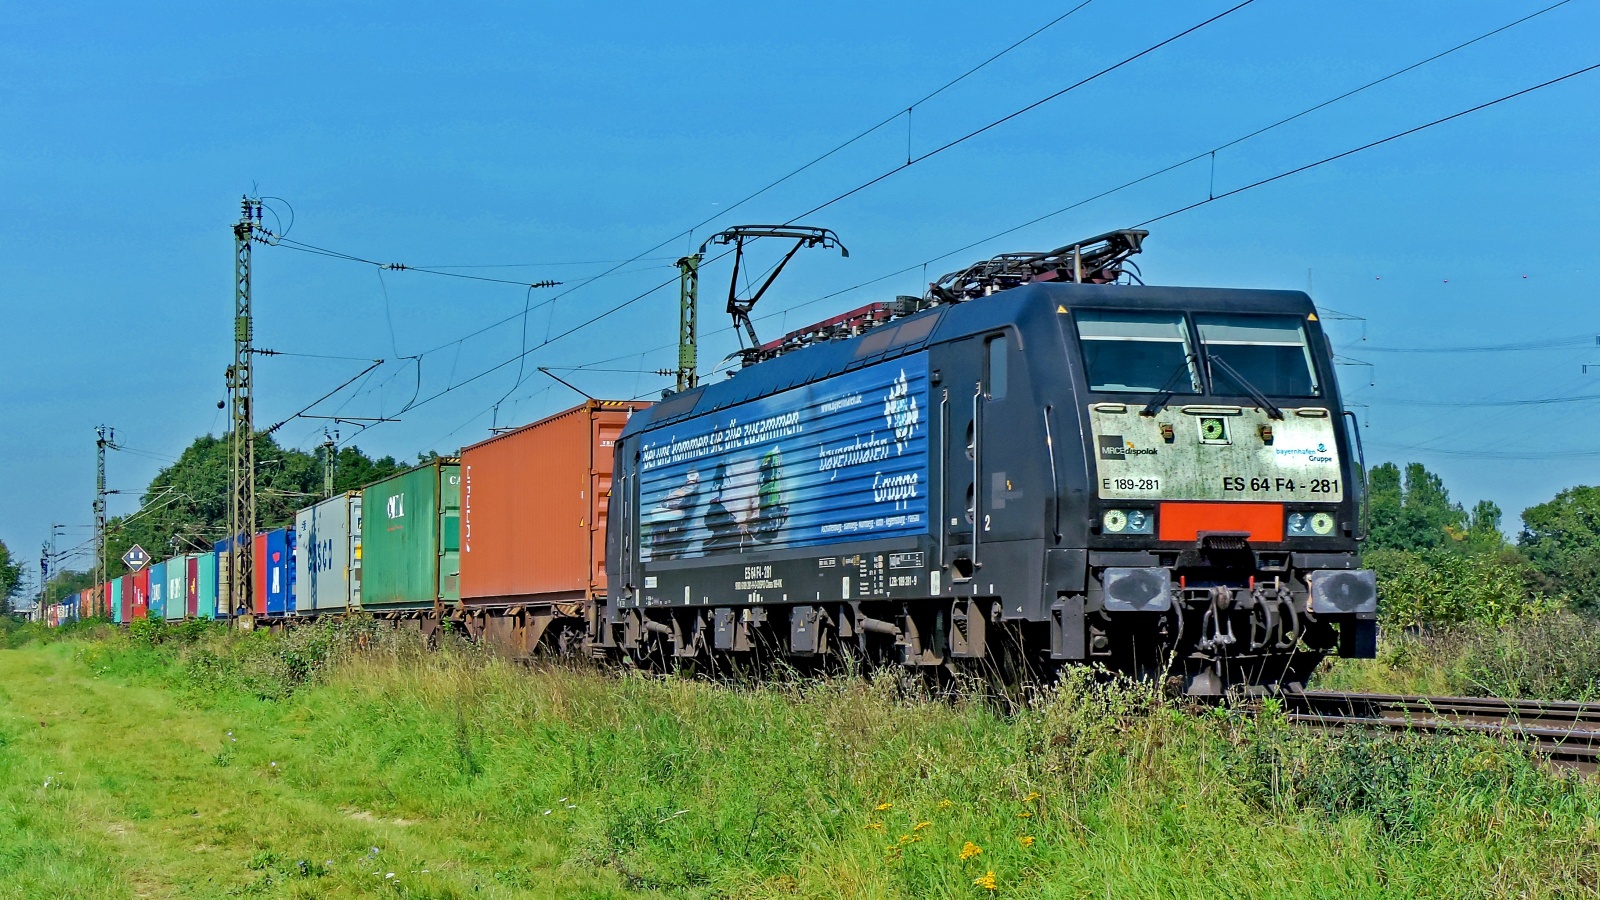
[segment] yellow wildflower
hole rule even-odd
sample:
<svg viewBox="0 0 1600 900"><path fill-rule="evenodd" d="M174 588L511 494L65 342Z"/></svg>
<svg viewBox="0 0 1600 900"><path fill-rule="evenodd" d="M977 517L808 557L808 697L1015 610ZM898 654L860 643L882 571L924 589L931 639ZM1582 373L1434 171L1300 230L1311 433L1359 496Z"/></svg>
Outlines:
<svg viewBox="0 0 1600 900"><path fill-rule="evenodd" d="M888 810L892 807L892 802L883 802L874 807L874 811L880 812Z"/></svg>
<svg viewBox="0 0 1600 900"><path fill-rule="evenodd" d="M985 875L974 880L973 884L989 891L997 891L997 886L996 875L991 869Z"/></svg>
<svg viewBox="0 0 1600 900"><path fill-rule="evenodd" d="M922 841L922 837L920 836L908 834L904 834L899 837L898 845L903 846Z"/></svg>
<svg viewBox="0 0 1600 900"><path fill-rule="evenodd" d="M915 824L912 831L919 831L927 827L930 827L932 823L928 821L922 821Z"/></svg>
<svg viewBox="0 0 1600 900"><path fill-rule="evenodd" d="M863 826L863 828L869 830L875 830L881 832L885 831L886 829L884 824L880 822L870 822Z"/></svg>
<svg viewBox="0 0 1600 900"><path fill-rule="evenodd" d="M1042 794L1035 792L1031 792L1026 796L1024 797L1022 802L1032 802L1042 798Z"/></svg>
<svg viewBox="0 0 1600 900"><path fill-rule="evenodd" d="M979 846L969 841L964 843L959 855L959 858L964 861L979 855L983 852Z"/></svg>
<svg viewBox="0 0 1600 900"><path fill-rule="evenodd" d="M1034 814L1030 811L1025 811L1018 814L1020 818L1031 818Z"/></svg>
<svg viewBox="0 0 1600 900"><path fill-rule="evenodd" d="M1018 839L1020 845L1024 848L1032 847L1036 839L1032 836L1023 836Z"/></svg>
<svg viewBox="0 0 1600 900"><path fill-rule="evenodd" d="M942 810L948 809L953 806L953 802L947 799L943 799L938 803L938 808Z"/></svg>

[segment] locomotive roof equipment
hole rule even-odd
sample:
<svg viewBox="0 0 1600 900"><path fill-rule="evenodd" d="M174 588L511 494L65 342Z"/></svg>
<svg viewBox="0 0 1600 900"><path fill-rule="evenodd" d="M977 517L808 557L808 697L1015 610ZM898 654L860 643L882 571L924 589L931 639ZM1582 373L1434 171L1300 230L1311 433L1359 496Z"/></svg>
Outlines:
<svg viewBox="0 0 1600 900"><path fill-rule="evenodd" d="M747 366L770 356L757 337L749 313L795 254L803 247L839 248L842 257L848 258L849 252L831 229L806 226L772 225L744 225L730 228L711 237L699 247L701 256L710 244L733 244L735 249L734 263L730 281L727 310L742 341L747 336L750 344L738 353ZM770 272L760 286L747 298L740 300L736 294L746 241L764 238L794 239L794 244Z"/></svg>

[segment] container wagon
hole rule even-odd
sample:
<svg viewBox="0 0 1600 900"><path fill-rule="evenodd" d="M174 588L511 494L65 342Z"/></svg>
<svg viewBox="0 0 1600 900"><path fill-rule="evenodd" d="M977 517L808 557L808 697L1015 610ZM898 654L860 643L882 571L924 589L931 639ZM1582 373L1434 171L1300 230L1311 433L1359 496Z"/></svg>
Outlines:
<svg viewBox="0 0 1600 900"><path fill-rule="evenodd" d="M579 406L461 450L461 501L460 604L457 615L469 634L514 657L527 656L546 643L556 652L575 652L596 623L589 620L606 590L604 551L615 442L633 413L649 405L642 402L591 400Z"/></svg>
<svg viewBox="0 0 1600 900"><path fill-rule="evenodd" d="M459 601L459 560L461 477L459 458L442 458L401 472L366 487L361 493L361 608L382 620L395 622L431 636L446 615L446 609Z"/></svg>
<svg viewBox="0 0 1600 900"><path fill-rule="evenodd" d="M296 518L297 545L295 555L297 615L304 616L344 612L361 607L361 524L362 494L354 491L328 499L299 511Z"/></svg>

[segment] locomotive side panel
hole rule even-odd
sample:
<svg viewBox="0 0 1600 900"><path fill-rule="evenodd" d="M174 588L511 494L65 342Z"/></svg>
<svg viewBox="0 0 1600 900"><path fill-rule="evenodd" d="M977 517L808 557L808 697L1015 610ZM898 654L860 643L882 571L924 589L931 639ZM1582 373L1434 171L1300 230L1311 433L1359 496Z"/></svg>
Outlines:
<svg viewBox="0 0 1600 900"><path fill-rule="evenodd" d="M843 600L888 597L928 582L929 559L924 548L930 531L927 355L918 353L641 433L631 470L639 605L656 606Z"/></svg>

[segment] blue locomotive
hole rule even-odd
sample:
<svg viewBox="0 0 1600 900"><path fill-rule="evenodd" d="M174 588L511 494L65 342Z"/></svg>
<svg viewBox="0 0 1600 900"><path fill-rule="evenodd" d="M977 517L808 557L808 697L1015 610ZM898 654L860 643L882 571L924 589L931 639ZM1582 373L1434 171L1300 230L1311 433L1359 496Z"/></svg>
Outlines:
<svg viewBox="0 0 1600 900"><path fill-rule="evenodd" d="M1325 655L1371 657L1376 639L1376 582L1358 563L1364 504L1359 436L1340 399L1331 348L1310 298L1301 292L1143 286L1129 261L1146 235L1130 229L1048 252L999 256L938 280L925 296L869 306L746 352L746 366L727 381L674 394L633 416L617 445L606 558L610 589L590 640L643 660L854 659L950 672L1037 673L1066 662L1090 662L1142 676L1178 678L1189 693L1301 684Z"/></svg>

